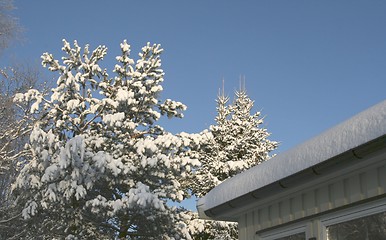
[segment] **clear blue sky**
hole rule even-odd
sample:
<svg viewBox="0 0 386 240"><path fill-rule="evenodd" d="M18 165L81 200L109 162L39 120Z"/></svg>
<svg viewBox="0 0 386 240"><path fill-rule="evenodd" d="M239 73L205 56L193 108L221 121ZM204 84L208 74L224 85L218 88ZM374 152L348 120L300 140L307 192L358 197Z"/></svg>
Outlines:
<svg viewBox="0 0 386 240"><path fill-rule="evenodd" d="M49 51L60 59L63 37L71 42L76 39L82 45L89 43L93 48L101 44L109 47L109 53L102 64L111 70L119 50L119 43L125 38L132 45L134 54L148 41L161 44L165 50L162 61L166 73L165 77L163 98L171 98L185 103L188 107L184 118L165 122L166 129L172 132L199 132L214 122L215 110L215 99L224 78L226 92L232 96L234 90L238 88L240 75L245 75L247 91L255 103L255 110L262 110L268 131L272 133L271 140L281 141L278 153L293 147L386 98L386 0L364 1L333 0L321 1L256 1L216 1L210 0L196 1L171 0L155 1L98 1L33 1L17 0L14 14L25 29L24 42L15 44L2 55L1 63L5 65L13 61L40 62L41 53Z"/></svg>

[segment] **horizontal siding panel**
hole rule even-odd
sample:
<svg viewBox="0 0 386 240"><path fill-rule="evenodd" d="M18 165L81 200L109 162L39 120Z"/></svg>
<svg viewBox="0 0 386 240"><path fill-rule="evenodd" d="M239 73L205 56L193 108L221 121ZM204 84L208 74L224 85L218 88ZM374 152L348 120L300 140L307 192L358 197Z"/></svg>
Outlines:
<svg viewBox="0 0 386 240"><path fill-rule="evenodd" d="M305 210L306 217L317 213L316 198L316 196L315 191L308 191L303 195L303 199Z"/></svg>
<svg viewBox="0 0 386 240"><path fill-rule="evenodd" d="M348 194L349 194L348 198L350 203L356 202L361 200L361 192L359 175L353 175L355 176L351 176L348 180L349 185L348 188Z"/></svg>
<svg viewBox="0 0 386 240"><path fill-rule="evenodd" d="M366 198L374 197L378 195L386 193L386 167L384 163L383 165L374 166L366 170L361 168L361 172L354 172L349 175L333 178L330 181L318 184L313 187L301 192L294 192L289 195L279 198L274 201L268 201L252 211L248 212L243 216L241 225L245 224L246 228L240 227L240 238L245 239L259 239L258 235L256 235L256 231L260 231L306 217L311 217L316 214L322 213L327 211L363 200Z"/></svg>
<svg viewBox="0 0 386 240"><path fill-rule="evenodd" d="M281 216L283 223L289 222L289 221L293 220L292 213L291 215L290 201L288 198L280 203L280 210Z"/></svg>
<svg viewBox="0 0 386 240"><path fill-rule="evenodd" d="M246 232L247 238L245 239L253 239L255 235L256 230L253 226L256 224L254 220L254 212L250 212L246 214L248 215L247 216L246 221L248 225L247 230L246 228Z"/></svg>
<svg viewBox="0 0 386 240"><path fill-rule="evenodd" d="M328 186L327 185L323 185L325 186L320 187L317 192L317 199L320 213L321 212L326 211L332 208L331 198Z"/></svg>
<svg viewBox="0 0 386 240"><path fill-rule="evenodd" d="M378 174L378 172L376 168L374 168L367 172L366 177L367 175L366 184L366 194L367 198L373 197L378 195L379 193Z"/></svg>
<svg viewBox="0 0 386 240"><path fill-rule="evenodd" d="M259 211L260 213L260 217L261 221L260 223L263 229L270 227L271 225L268 212L268 208L263 208Z"/></svg>
<svg viewBox="0 0 386 240"><path fill-rule="evenodd" d="M247 236L247 228L251 226L246 220L246 216L241 216L243 217L239 218L238 223L238 234L239 239L248 239Z"/></svg>
<svg viewBox="0 0 386 240"><path fill-rule="evenodd" d="M301 195L298 195L291 199L291 207L292 213L294 217L294 219L299 219L305 216L304 213L303 203L303 199Z"/></svg>
<svg viewBox="0 0 386 240"><path fill-rule="evenodd" d="M367 193L366 174L367 173L360 173L359 176L360 182L360 186L361 200L366 198Z"/></svg>
<svg viewBox="0 0 386 240"><path fill-rule="evenodd" d="M386 166L384 165L382 166L377 169L378 171L378 178L379 188L380 186L379 194L383 194L386 193Z"/></svg>
<svg viewBox="0 0 386 240"><path fill-rule="evenodd" d="M279 214L279 204L277 203L275 203L270 206L270 218L273 225L276 225L281 224L281 220Z"/></svg>
<svg viewBox="0 0 386 240"><path fill-rule="evenodd" d="M346 197L345 199L344 188L344 184L342 180L337 182L335 182L332 186L332 190L331 188L332 194L332 198L334 203L334 207L339 207L344 206L347 202Z"/></svg>

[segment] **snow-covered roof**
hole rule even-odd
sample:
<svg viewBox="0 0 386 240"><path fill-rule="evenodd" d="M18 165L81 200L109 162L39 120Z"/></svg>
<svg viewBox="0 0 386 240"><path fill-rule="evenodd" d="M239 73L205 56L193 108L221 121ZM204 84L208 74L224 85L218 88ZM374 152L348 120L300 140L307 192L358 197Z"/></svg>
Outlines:
<svg viewBox="0 0 386 240"><path fill-rule="evenodd" d="M197 206L199 212L203 212L242 196L287 177L314 166L345 152L378 138L386 134L386 100L360 113L346 121L307 141L288 151L278 155L267 161L227 180L213 189L206 195L198 201Z"/></svg>

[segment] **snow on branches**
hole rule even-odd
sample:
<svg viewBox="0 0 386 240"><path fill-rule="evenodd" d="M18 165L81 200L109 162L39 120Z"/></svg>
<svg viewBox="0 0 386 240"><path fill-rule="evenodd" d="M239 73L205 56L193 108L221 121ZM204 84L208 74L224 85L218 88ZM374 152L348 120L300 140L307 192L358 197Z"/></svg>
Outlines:
<svg viewBox="0 0 386 240"><path fill-rule="evenodd" d="M236 98L233 103L229 104L229 98L223 94L218 96L217 100L217 115L215 119L216 124L210 126L209 131L205 131L200 134L202 138L200 148L196 149L190 153L200 160L202 165L192 174L187 178L189 179L187 184L191 189L192 193L198 197L202 197L219 184L227 179L260 163L269 159L270 157L269 153L277 147L278 142L268 140L269 134L265 128L260 127L264 120L260 117L260 112L252 113L254 103L248 96L245 90L235 91ZM186 216L191 217L186 221L189 223L191 235L198 239L205 237L205 239L237 239L237 223L212 221L198 219L197 214L192 212L186 212Z"/></svg>
<svg viewBox="0 0 386 240"><path fill-rule="evenodd" d="M254 103L248 96L245 90L235 91L236 98L233 103L229 104L229 98L223 94L218 96L217 101L217 115L215 119L216 124L210 126L209 132L204 134L207 136L205 147L200 148L197 155L203 165L192 176L194 180L192 180L192 192L199 197L203 196L207 193L214 187L223 181L270 158L269 153L277 147L278 143L267 139L270 135L266 129L260 126L263 122L263 118L260 117L261 112L251 113Z"/></svg>
<svg viewBox="0 0 386 240"><path fill-rule="evenodd" d="M15 101L35 100L30 111L43 113L42 117L31 133L29 147L33 154L31 161L25 165L14 186L16 192L29 197L23 212L23 217L27 219L43 217L53 212L63 211L62 216L57 218L52 214L48 217L56 222L56 234L81 237L104 236L126 237L133 236L145 236L149 239L163 236L167 239L189 238L187 227L184 223L179 210L168 206L167 201L181 201L189 195L181 184L181 177L200 165L199 161L186 152L194 142L189 134L174 135L165 131L162 127L156 124L162 115L169 117L182 117L182 111L187 108L182 103L167 99L163 103L159 100L164 74L162 69L160 56L163 50L160 45L147 43L139 54L139 59L135 61L130 55L130 46L125 40L121 45L121 55L116 57L117 63L114 69L112 79L99 63L107 54L106 46L100 46L91 52L88 45L82 49L75 40L73 46L63 39L63 51L62 64L49 53L42 54L42 65L52 71L60 73L56 87L52 89L51 98L46 98L38 91L33 89L24 94L17 94ZM96 231L88 231L84 228L91 224Z"/></svg>

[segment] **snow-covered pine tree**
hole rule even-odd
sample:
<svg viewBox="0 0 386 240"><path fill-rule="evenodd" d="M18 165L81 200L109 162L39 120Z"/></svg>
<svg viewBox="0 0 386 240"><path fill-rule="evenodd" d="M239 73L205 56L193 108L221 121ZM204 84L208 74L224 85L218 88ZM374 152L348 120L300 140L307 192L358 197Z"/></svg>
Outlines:
<svg viewBox="0 0 386 240"><path fill-rule="evenodd" d="M205 148L201 148L197 155L202 164L196 171L193 177L196 181L192 181L192 191L196 196L201 197L208 193L209 191L223 181L270 158L269 153L278 147L278 143L267 138L270 136L266 128L260 127L264 120L260 116L261 112L252 113L254 103L248 96L245 89L241 89L235 92L236 98L232 104L228 104L229 98L223 93L218 96L217 101L217 115L215 118L216 124L210 126L210 133L204 133L207 138L207 143Z"/></svg>
<svg viewBox="0 0 386 240"><path fill-rule="evenodd" d="M230 145L226 146L225 150L226 154L227 164L229 167L228 176L227 178L231 177L256 165L272 157L268 154L278 147L278 142L267 139L270 135L266 128L262 127L263 119L260 112L252 113L254 103L247 94L245 88L241 88L240 90L235 92L236 98L234 102L230 107L231 117L228 122L228 129L233 137ZM226 179L219 179L222 181Z"/></svg>
<svg viewBox="0 0 386 240"><path fill-rule="evenodd" d="M202 160L203 164L196 171L192 176L194 180L190 182L193 194L198 197L202 197L210 191L214 187L221 183L221 181L227 178L227 176L222 176L221 172L222 170L222 162L225 161L226 155L224 155L225 151L221 150L232 144L232 137L229 126L229 119L231 115L230 107L228 105L229 97L224 95L219 94L216 100L217 106L216 105L217 116L215 117L216 125L210 125L209 132L205 131L202 132L204 143L202 148L197 150L198 158Z"/></svg>
<svg viewBox="0 0 386 240"><path fill-rule="evenodd" d="M247 95L245 88L240 88L240 91L235 91L235 99L232 104L228 104L230 98L224 95L224 90L218 96L217 101L217 115L215 119L216 123L210 127L209 133L204 132L207 140L206 147L203 147L196 153L202 164L191 177L191 181L192 193L198 197L202 197L206 194L213 188L225 180L260 163L269 159L270 157L269 153L279 146L277 142L269 140L269 134L265 128L261 127L263 120L260 116L261 112L252 113L254 103ZM200 220L195 213L190 213L191 218L190 222L192 234L195 239L237 239L237 224L233 223Z"/></svg>
<svg viewBox="0 0 386 240"><path fill-rule="evenodd" d="M87 239L121 238L126 239L190 239L189 233L178 208L167 206L167 201L181 201L189 194L181 187L180 180L192 169L199 165L199 161L189 157L185 153L191 144L198 144L190 134L172 135L156 124L162 115L170 117L182 117L182 112L187 107L181 103L167 99L162 102L158 99L161 91L164 73L161 68L160 54L164 51L158 45L149 43L143 47L136 62L130 56L130 45L125 41L120 45L122 54L115 59L119 62L114 68L115 77L110 79L106 70L102 70L98 63L106 56L107 50L106 46L99 46L91 53L87 44L83 51L75 40L73 47L64 39L62 64L50 54L44 53L42 57L42 65L60 75L49 99L44 97L39 91L33 89L24 94L17 94L15 101L35 100L30 111L45 113L31 133L29 147L33 157L23 168L14 186L14 192L23 197L26 201L22 216L31 223L27 238L36 235L47 238Z"/></svg>

